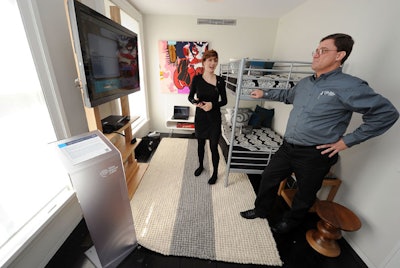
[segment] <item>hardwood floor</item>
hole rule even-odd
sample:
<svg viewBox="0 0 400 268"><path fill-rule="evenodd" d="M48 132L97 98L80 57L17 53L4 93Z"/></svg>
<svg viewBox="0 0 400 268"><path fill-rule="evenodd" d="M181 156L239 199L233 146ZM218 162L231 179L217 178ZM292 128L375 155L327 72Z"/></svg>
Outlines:
<svg viewBox="0 0 400 268"><path fill-rule="evenodd" d="M312 228L316 228L316 223L319 219L315 213L309 213L305 221L300 227L288 234L282 235L274 235L281 258L284 263L283 267L288 268L337 268L341 267L364 268L368 268L343 238L338 241L341 247L342 251L338 257L332 258L322 256L313 250L308 244L305 237L306 231ZM165 256L147 249L143 247L139 246L117 267L124 268L182 268L232 268L271 267L258 265L229 263L174 256ZM48 264L46 267L50 268L55 267L81 268L82 267L89 268L95 266L85 257L84 252L92 246L92 243L84 219L81 222ZM272 217L272 222L278 220L288 208L282 198L277 196L275 207ZM249 175L249 178L252 183L254 189L257 190L260 178L260 175Z"/></svg>

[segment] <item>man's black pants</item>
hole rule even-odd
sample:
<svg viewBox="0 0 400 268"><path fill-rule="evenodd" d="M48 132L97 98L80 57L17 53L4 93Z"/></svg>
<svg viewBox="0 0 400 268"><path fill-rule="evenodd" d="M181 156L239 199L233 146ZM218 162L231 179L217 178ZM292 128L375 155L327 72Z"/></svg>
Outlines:
<svg viewBox="0 0 400 268"><path fill-rule="evenodd" d="M302 221L309 210L315 202L317 193L321 187L323 179L333 165L337 162L338 154L329 159L328 154L321 155L322 149L316 149L316 146L301 146L290 144L285 141L280 148L273 156L269 164L263 171L258 193L255 202L255 209L257 214L261 216L268 216L275 202L280 182L294 173L296 177L298 190L295 194L291 210L283 216L286 220L298 222Z"/></svg>

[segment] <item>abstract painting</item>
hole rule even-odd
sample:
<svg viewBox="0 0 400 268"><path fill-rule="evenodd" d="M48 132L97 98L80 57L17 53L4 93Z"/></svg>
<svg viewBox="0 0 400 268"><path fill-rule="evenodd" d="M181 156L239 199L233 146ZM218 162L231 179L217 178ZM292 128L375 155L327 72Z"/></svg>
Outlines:
<svg viewBox="0 0 400 268"><path fill-rule="evenodd" d="M159 50L160 72L160 84L162 93L168 93L189 94L191 82L194 76L203 72L202 57L205 51L208 50L208 42L182 41L165 41L160 41L158 46Z"/></svg>

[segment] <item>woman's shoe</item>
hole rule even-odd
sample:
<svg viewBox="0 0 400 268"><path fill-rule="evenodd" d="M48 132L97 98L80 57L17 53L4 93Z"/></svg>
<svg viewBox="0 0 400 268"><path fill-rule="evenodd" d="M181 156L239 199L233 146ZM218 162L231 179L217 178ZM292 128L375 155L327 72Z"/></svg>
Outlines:
<svg viewBox="0 0 400 268"><path fill-rule="evenodd" d="M213 175L208 181L208 185L209 183L211 185L216 183L217 179L217 175Z"/></svg>
<svg viewBox="0 0 400 268"><path fill-rule="evenodd" d="M194 174L196 177L200 175L202 172L204 168L201 166L195 170Z"/></svg>

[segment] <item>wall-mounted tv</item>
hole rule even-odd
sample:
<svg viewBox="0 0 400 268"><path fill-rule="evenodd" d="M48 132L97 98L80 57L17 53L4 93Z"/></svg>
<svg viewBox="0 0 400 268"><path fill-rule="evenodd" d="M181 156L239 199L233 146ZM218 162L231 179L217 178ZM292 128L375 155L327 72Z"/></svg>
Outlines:
<svg viewBox="0 0 400 268"><path fill-rule="evenodd" d="M138 41L137 34L108 18L79 2L75 0L67 0L67 6L71 35L79 77L79 85L81 88L85 106L90 107L94 107L140 90L138 55Z"/></svg>

